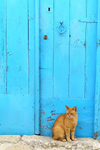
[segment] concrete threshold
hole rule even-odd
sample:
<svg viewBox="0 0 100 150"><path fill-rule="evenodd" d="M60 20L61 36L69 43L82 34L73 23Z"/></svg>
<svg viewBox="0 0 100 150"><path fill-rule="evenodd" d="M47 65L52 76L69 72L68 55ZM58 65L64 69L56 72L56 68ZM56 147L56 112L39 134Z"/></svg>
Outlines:
<svg viewBox="0 0 100 150"><path fill-rule="evenodd" d="M29 136L25 136L27 135L22 136L22 137L18 135L1 135L0 138L0 150L36 150L34 149L39 150L52 150L50 149L55 150L100 150L100 140L95 140L92 138L77 138L77 141L68 142L64 142L53 140L53 138L52 137L40 136L35 135Z"/></svg>

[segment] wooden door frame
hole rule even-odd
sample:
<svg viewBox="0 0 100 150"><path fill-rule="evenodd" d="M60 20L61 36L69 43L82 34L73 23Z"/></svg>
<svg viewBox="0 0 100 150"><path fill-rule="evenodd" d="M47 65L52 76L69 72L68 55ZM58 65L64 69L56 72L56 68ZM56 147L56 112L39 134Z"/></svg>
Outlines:
<svg viewBox="0 0 100 150"><path fill-rule="evenodd" d="M100 18L100 0L98 0L98 14L97 29L97 44L96 59L96 77L95 92L95 108L94 123L94 138L96 139L100 139L100 20L99 22Z"/></svg>

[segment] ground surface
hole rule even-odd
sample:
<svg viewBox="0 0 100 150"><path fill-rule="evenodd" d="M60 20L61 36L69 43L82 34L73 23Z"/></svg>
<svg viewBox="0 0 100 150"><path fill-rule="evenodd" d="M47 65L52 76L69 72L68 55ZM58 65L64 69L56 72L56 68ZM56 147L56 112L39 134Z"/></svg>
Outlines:
<svg viewBox="0 0 100 150"><path fill-rule="evenodd" d="M40 150L48 150L46 149L51 150L51 149L54 150L100 150L100 140L98 140L98 141L91 138L78 138L77 141L72 142L68 143L70 142L62 142L53 140L51 137L35 136L37 135L29 136L23 136L23 137L16 135L18 136L11 135L7 136L9 135L2 136L4 135L0 136L0 150L35 150L33 149Z"/></svg>

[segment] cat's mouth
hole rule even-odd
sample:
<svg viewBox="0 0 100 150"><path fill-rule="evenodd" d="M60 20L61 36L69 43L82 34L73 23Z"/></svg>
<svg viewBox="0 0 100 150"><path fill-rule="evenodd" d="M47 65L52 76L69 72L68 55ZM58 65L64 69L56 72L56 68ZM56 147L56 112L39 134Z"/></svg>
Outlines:
<svg viewBox="0 0 100 150"><path fill-rule="evenodd" d="M70 119L75 117L71 116L67 116L67 118L71 118Z"/></svg>

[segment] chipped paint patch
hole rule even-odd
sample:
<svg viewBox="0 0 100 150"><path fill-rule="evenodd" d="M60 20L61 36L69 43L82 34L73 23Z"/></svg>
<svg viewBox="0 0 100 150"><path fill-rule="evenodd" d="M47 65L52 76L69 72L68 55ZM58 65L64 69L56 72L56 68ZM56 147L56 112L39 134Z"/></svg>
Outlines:
<svg viewBox="0 0 100 150"><path fill-rule="evenodd" d="M98 132L94 133L94 137L96 140L98 136L97 133Z"/></svg>
<svg viewBox="0 0 100 150"><path fill-rule="evenodd" d="M48 121L52 121L56 119L49 119L51 120L46 120Z"/></svg>

